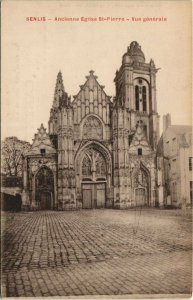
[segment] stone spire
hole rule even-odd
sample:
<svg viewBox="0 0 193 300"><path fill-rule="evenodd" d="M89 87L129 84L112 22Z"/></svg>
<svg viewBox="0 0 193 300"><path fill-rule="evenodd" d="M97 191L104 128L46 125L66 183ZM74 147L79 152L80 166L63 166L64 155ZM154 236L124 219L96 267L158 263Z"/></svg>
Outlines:
<svg viewBox="0 0 193 300"><path fill-rule="evenodd" d="M61 71L60 70L57 76L55 89L54 98L53 107L58 107L60 103L60 100L63 99L66 94L65 91L63 83L63 80Z"/></svg>

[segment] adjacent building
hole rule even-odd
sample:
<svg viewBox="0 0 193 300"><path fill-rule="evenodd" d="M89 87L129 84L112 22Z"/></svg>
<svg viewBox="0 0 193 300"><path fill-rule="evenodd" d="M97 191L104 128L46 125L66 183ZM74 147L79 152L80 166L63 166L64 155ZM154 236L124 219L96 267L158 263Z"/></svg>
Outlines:
<svg viewBox="0 0 193 300"><path fill-rule="evenodd" d="M159 205L167 207L169 206L174 207L185 207L192 206L193 200L193 188L192 167L193 163L192 150L192 127L183 125L171 125L171 116L168 114L163 117L163 133L158 144L157 158L158 180L158 191Z"/></svg>
<svg viewBox="0 0 193 300"><path fill-rule="evenodd" d="M122 63L115 76L116 95L113 99L105 93L104 86L100 84L96 75L91 71L75 96L71 99L65 90L61 71L57 77L53 102L50 112L47 132L42 124L35 135L31 149L24 158L23 167L23 181L22 204L23 208L38 209L55 209L64 210L84 208L118 208L123 209L135 206L155 206L158 200L156 180L157 176L156 163L156 151L159 138L159 116L157 111L156 88L156 76L157 70L152 59L147 62L139 44L133 41L122 58Z"/></svg>

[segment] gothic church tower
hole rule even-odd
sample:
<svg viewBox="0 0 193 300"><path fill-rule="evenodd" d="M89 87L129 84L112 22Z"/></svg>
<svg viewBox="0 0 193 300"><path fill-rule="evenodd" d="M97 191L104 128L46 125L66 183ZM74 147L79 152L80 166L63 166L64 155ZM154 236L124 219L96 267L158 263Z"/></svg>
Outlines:
<svg viewBox="0 0 193 300"><path fill-rule="evenodd" d="M146 64L144 54L137 42L133 41L128 48L122 59L122 64L120 68L116 73L115 79L116 91L116 96L114 100L113 119L113 138L114 160L114 206L118 208L128 207L134 205L154 205L156 200L155 173L155 153L157 142L159 138L159 116L157 112L156 93L156 74L157 70L152 59Z"/></svg>

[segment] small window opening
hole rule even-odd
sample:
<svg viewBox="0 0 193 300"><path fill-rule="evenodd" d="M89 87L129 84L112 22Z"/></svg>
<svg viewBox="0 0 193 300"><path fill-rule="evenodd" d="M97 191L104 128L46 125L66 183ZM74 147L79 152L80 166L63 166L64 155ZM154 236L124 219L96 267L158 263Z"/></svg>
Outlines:
<svg viewBox="0 0 193 300"><path fill-rule="evenodd" d="M137 86L135 86L135 100L136 110L139 111L139 87Z"/></svg>
<svg viewBox="0 0 193 300"><path fill-rule="evenodd" d="M46 151L46 149L40 149L40 151L41 155L45 155Z"/></svg>
<svg viewBox="0 0 193 300"><path fill-rule="evenodd" d="M193 167L192 168L193 164L193 157L189 157L189 171L192 171Z"/></svg>
<svg viewBox="0 0 193 300"><path fill-rule="evenodd" d="M143 105L143 111L147 111L147 107L146 96L146 88L147 87L143 86L142 91Z"/></svg>
<svg viewBox="0 0 193 300"><path fill-rule="evenodd" d="M138 155L142 155L142 148L138 148Z"/></svg>

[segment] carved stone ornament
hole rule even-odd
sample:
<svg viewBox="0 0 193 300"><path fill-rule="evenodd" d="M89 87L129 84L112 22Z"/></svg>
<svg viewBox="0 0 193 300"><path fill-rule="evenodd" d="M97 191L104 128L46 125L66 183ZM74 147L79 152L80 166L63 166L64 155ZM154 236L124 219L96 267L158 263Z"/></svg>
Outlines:
<svg viewBox="0 0 193 300"><path fill-rule="evenodd" d="M36 173L36 172L41 166L45 166L49 167L52 171L56 171L56 161L54 159L50 159L50 160L42 158L43 159L35 159L30 161L29 165L30 171L31 169L32 174Z"/></svg>

